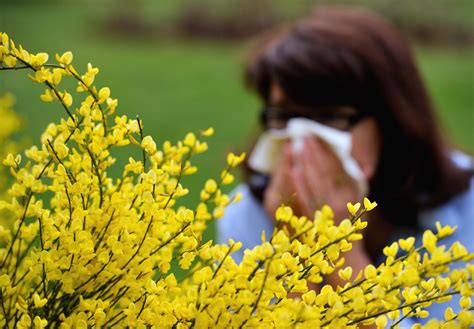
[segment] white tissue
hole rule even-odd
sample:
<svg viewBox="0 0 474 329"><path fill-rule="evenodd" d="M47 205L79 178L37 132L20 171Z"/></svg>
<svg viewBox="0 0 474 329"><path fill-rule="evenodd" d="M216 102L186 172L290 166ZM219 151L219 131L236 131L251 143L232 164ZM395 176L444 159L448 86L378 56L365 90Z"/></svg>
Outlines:
<svg viewBox="0 0 474 329"><path fill-rule="evenodd" d="M362 193L365 195L367 191L367 182L361 169L355 160L351 157L352 135L348 132L342 131L326 126L305 118L294 118L289 120L285 129L271 129L263 133L257 142L248 160L249 166L253 169L261 173L270 174L275 171L277 164L279 155L286 140L291 139L293 150L298 151L302 151L304 146L304 137L310 135L317 136L328 144L339 159L346 173L356 181Z"/></svg>

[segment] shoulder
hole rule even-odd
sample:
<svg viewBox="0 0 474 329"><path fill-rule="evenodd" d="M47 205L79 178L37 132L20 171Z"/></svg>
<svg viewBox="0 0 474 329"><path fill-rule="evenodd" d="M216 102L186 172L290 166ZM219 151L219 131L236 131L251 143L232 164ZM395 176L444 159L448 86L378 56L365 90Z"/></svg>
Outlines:
<svg viewBox="0 0 474 329"><path fill-rule="evenodd" d="M445 203L430 209L423 210L419 216L418 225L423 229L431 229L435 226L435 222L439 220L442 224L463 226L472 223L474 219L474 176L471 176L468 188L450 199ZM457 150L450 151L449 157L454 164L460 168L467 169L474 168L474 159L470 156Z"/></svg>
<svg viewBox="0 0 474 329"><path fill-rule="evenodd" d="M474 168L474 158L471 156L458 150L454 150L450 152L449 157L453 162L456 165L461 168L466 169Z"/></svg>
<svg viewBox="0 0 474 329"><path fill-rule="evenodd" d="M460 242L468 248L471 252L474 251L474 240L471 238L474 233L474 177L471 177L469 188L454 197L447 202L435 208L425 210L420 213L418 221L419 226L422 231L429 229L432 230L436 230L436 222L438 221L443 225L456 226L457 228L451 240Z"/></svg>
<svg viewBox="0 0 474 329"><path fill-rule="evenodd" d="M423 212L419 222L421 231L417 237L417 241L422 241L422 231L429 229L436 232L436 222L438 221L443 225L449 225L456 228L455 232L438 243L449 248L453 243L458 242L462 244L470 252L474 252L474 239L472 238L474 233L474 178L471 178L470 185L468 189L441 206L431 210ZM454 295L453 299L442 304L434 303L427 309L432 317L438 318L442 318L445 310L449 306L457 313L459 310L459 297ZM462 262L458 262L449 266L452 269L462 268L466 264ZM423 319L421 322L425 322Z"/></svg>

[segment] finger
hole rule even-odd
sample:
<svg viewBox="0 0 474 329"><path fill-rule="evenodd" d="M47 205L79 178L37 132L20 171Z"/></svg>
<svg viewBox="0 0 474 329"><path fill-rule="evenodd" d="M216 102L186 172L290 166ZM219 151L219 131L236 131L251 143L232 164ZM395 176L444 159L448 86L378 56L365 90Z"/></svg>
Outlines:
<svg viewBox="0 0 474 329"><path fill-rule="evenodd" d="M291 165L292 159L291 154L287 146L285 145L282 150L277 163L276 169L272 175L269 184L264 193L264 204L265 208L269 214L273 215L277 208L283 203L288 203L294 191L290 191L288 187L289 173L291 169Z"/></svg>
<svg viewBox="0 0 474 329"><path fill-rule="evenodd" d="M309 152L308 152L312 157L313 161L315 161L320 169L322 174L326 175L330 177L333 176L338 175L345 172L341 162L339 158L331 148L326 143L319 139L315 138L308 137L305 141L305 145Z"/></svg>
<svg viewBox="0 0 474 329"><path fill-rule="evenodd" d="M327 191L327 180L322 173L320 167L319 161L315 161L315 157L310 150L307 149L299 154L299 159L305 179L304 182L308 189L311 193L311 197L314 201L318 199Z"/></svg>
<svg viewBox="0 0 474 329"><path fill-rule="evenodd" d="M320 140L318 140L313 138L308 141L308 150L312 150L308 153L318 152L326 157L327 161L323 161L324 163L318 162L323 167L322 172L325 172L325 184L327 200L331 200L330 205L334 208L339 202L336 200L358 200L360 193L358 185L356 181L352 177L348 175L343 166L341 161L335 153L328 145Z"/></svg>
<svg viewBox="0 0 474 329"><path fill-rule="evenodd" d="M292 155L288 144L285 144L280 155L276 169L271 179L271 184L278 185L280 190L284 190L284 185L288 178L287 177L292 165Z"/></svg>
<svg viewBox="0 0 474 329"><path fill-rule="evenodd" d="M272 179L277 178L275 177L280 176L286 172L291 165L291 155L288 150L287 144L284 144L279 155L278 156L274 172L272 174Z"/></svg>
<svg viewBox="0 0 474 329"><path fill-rule="evenodd" d="M340 190L349 187L351 190L354 184L354 180L348 175L344 168L340 159L330 147L325 143L319 140L312 139L308 141L308 148L313 152L321 154L325 157L325 161L320 161L319 164L321 166L321 170L324 174L324 177L327 179L328 189L331 193L335 193Z"/></svg>
<svg viewBox="0 0 474 329"><path fill-rule="evenodd" d="M299 210L300 215L305 215L310 218L314 209L312 209L311 200L310 196L311 194L308 190L305 183L305 178L301 170L298 168L292 167L290 173L290 181L291 189L295 191L292 201L295 209Z"/></svg>

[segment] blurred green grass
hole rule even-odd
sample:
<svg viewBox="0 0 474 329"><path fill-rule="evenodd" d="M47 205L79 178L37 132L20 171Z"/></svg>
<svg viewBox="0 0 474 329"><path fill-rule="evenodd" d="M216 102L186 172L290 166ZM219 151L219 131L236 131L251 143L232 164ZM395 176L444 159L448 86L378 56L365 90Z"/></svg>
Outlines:
<svg viewBox="0 0 474 329"><path fill-rule="evenodd" d="M96 81L97 86L109 86L112 90L112 96L119 99L118 113L133 117L139 114L145 124L145 133L151 135L159 142L166 140L177 141L189 131L196 131L212 126L216 129L216 135L209 141L210 150L196 161L200 171L196 176L188 178L185 182L194 196L189 201L195 204L201 186L207 178L217 176L225 164L225 153L230 150L244 150L248 144L250 135L257 129L257 114L258 103L255 97L244 90L241 81L242 61L249 43L172 40L163 38L145 39L138 35L134 40L107 37L99 32L96 23L98 9L70 2L44 3L29 2L28 4L5 4L0 11L0 30L4 31L31 52L45 51L51 54L71 50L75 57L75 67L80 71L85 70L88 61L101 69ZM471 49L458 50L437 48L416 48L417 57L447 134L461 148L470 152L474 152L474 98L473 93L474 63ZM0 93L11 90L17 97L16 110L27 120L23 134L29 136L33 143L38 143L39 136L48 123L64 116L61 107L42 103L38 97L44 87L26 80L26 72L1 72L0 77ZM128 149L118 156L122 160L130 155L139 155ZM117 169L115 175L121 171Z"/></svg>

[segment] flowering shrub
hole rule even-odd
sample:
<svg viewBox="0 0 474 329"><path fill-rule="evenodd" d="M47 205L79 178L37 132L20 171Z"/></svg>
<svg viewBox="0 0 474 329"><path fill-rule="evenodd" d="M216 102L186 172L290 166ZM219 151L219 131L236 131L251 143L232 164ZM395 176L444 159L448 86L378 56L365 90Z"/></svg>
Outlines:
<svg viewBox="0 0 474 329"><path fill-rule="evenodd" d="M228 197L220 188L233 182L230 170L244 160L244 155L228 154L226 168L217 180L209 179L200 193L200 204L194 209L177 206L175 201L189 192L181 183L182 177L197 172L191 161L193 155L204 152L208 146L202 139L212 135L213 129L187 134L183 140L173 144L166 140L160 149L151 136L145 135L141 120L114 115L118 102L107 87L98 88L93 84L99 69L89 64L85 73L79 73L72 65L73 55L69 52L55 56L56 62L50 64L46 53L31 54L1 33L0 38L0 70L29 70L31 80L46 86L41 100L60 104L68 117L48 126L41 137L41 145L31 147L21 155L8 154L3 162L10 170L13 182L8 189L8 197L0 202L0 207L15 219L10 227L0 227L0 325L4 327L73 327L114 326L183 328L188 327L355 327L361 324L374 324L383 328L390 319L397 322L406 317L427 317L426 305L447 300L459 293L462 310L457 315L448 307L444 319L429 321L430 326L467 327L473 323L472 304L474 266L468 263L464 268L449 271L452 262L472 260L473 255L457 242L448 249L436 243L453 232L454 228L438 226L437 232L426 231L419 247L413 238L402 239L385 248L386 261L378 267L368 266L352 280L352 268L344 267L343 253L351 249L351 242L362 238L361 232L367 225L362 216L377 205L365 199L363 206L348 204L349 216L336 226L331 209L325 206L311 218L295 216L290 208L282 206L276 213L276 220L284 224L269 237L262 236L262 245L246 251L242 262L238 265L230 255L242 246L239 241L220 245L202 241L202 234L208 222L222 216L227 205L238 200L240 196ZM130 145L138 147L142 154L140 159L130 158L119 179L110 178L106 172L116 162L110 151ZM321 284L324 276L336 271L346 283L341 287L323 286L319 292L307 288L311 284ZM59 87L64 77L77 80L77 98ZM170 270L173 259L189 273L179 282Z"/></svg>
<svg viewBox="0 0 474 329"><path fill-rule="evenodd" d="M0 95L0 118L2 119L2 123L3 127L0 130L0 158L3 159L10 153L17 152L17 144L11 141L11 136L20 129L21 125L21 121L19 116L13 111L13 106L15 102L15 99L13 95L8 93L4 93L6 94ZM4 168L0 168L0 186L5 186L7 183L7 176Z"/></svg>
<svg viewBox="0 0 474 329"><path fill-rule="evenodd" d="M11 93L6 93L0 96L0 116L3 127L0 130L0 159L4 159L9 153L16 153L19 149L18 143L12 141L11 138L13 134L20 130L21 124L21 119L13 110L13 106L15 102L15 98ZM5 187L8 183L8 170L4 167L0 167L0 187ZM0 225L7 227L11 224L12 218L0 210ZM4 199L6 190L0 188L0 199Z"/></svg>

